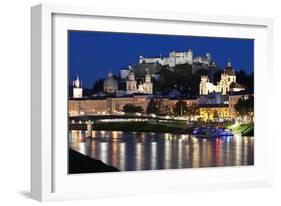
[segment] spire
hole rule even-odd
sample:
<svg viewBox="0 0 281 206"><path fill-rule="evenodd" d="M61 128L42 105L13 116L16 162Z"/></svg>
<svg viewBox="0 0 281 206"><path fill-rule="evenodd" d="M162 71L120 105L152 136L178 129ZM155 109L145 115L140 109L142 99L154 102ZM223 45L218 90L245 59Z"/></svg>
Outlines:
<svg viewBox="0 0 281 206"><path fill-rule="evenodd" d="M113 76L113 74L111 68L110 66L108 74L108 78L112 78Z"/></svg>
<svg viewBox="0 0 281 206"><path fill-rule="evenodd" d="M79 78L79 76L77 73L77 77L75 81L73 81L73 86L77 88L80 88L81 86L81 82Z"/></svg>
<svg viewBox="0 0 281 206"><path fill-rule="evenodd" d="M231 58L228 58L227 67L232 67L232 65L230 59Z"/></svg>
<svg viewBox="0 0 281 206"><path fill-rule="evenodd" d="M83 93L82 82L79 78L79 75L77 74L76 80L73 81L73 98L81 98L83 97Z"/></svg>

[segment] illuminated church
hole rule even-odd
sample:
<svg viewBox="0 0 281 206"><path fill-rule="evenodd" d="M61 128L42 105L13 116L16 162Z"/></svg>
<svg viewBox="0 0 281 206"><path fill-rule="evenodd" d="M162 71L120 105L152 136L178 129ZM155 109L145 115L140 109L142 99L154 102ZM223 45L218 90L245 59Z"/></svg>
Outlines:
<svg viewBox="0 0 281 206"><path fill-rule="evenodd" d="M208 76L203 75L202 77L201 75L200 89L199 94L202 95L207 95L210 93L214 92L218 92L222 94L222 95L226 95L229 91L240 91L245 89L240 84L236 82L236 75L234 70L232 66L230 61L228 61L227 66L224 70L224 71L221 75L221 80L215 85L212 83L210 81L208 77Z"/></svg>
<svg viewBox="0 0 281 206"><path fill-rule="evenodd" d="M103 84L103 89L105 93L110 94L115 94L117 92L118 88L118 83L116 79L114 79L113 74L111 71L111 69L108 74L108 78L106 79L105 80Z"/></svg>
<svg viewBox="0 0 281 206"><path fill-rule="evenodd" d="M135 73L131 70L128 75L128 79L126 81L126 93L129 94L137 93L152 94L153 92L153 84L151 80L151 75L148 71L148 69L146 69L146 73L145 78L143 83L137 84L137 82L135 78Z"/></svg>
<svg viewBox="0 0 281 206"><path fill-rule="evenodd" d="M137 93L148 94L152 94L153 92L153 88L152 77L150 73L149 74L148 69L146 69L146 74L143 82L138 83L138 81L136 80L134 71L130 70L128 73L128 76L126 80L126 89L125 91L121 90L118 90L118 82L114 77L112 72L110 71L109 71L107 79L106 78L103 84L103 91L107 94L132 94Z"/></svg>

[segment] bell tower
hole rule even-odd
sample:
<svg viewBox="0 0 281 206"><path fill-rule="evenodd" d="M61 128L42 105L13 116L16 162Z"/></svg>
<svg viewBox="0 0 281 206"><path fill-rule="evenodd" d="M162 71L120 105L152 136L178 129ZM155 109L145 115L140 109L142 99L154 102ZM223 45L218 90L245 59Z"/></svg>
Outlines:
<svg viewBox="0 0 281 206"><path fill-rule="evenodd" d="M204 75L203 76L202 74L200 83L199 88L199 94L202 95L207 95L208 93L208 88L207 86L209 82L209 80L208 76Z"/></svg>
<svg viewBox="0 0 281 206"><path fill-rule="evenodd" d="M126 87L127 93L132 93L137 90L137 81L135 79L135 75L133 71L130 71L128 75L128 78L126 82Z"/></svg>
<svg viewBox="0 0 281 206"><path fill-rule="evenodd" d="M73 98L82 98L83 96L83 95L82 80L81 82L77 73L77 78L74 82L73 80Z"/></svg>
<svg viewBox="0 0 281 206"><path fill-rule="evenodd" d="M146 70L145 81L143 85L144 91L144 92L148 94L152 94L153 92L153 84L151 80L151 73L150 75L149 70L147 67Z"/></svg>

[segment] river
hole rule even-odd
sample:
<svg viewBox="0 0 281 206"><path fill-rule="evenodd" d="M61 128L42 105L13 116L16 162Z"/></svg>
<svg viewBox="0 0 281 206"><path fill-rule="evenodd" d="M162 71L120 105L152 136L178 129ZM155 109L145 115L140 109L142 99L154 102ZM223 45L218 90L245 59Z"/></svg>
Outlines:
<svg viewBox="0 0 281 206"><path fill-rule="evenodd" d="M117 131L92 131L92 138L85 138L87 132L79 130L73 130L69 132L69 147L83 154L102 161L106 164L113 166L122 171L149 170L164 169L192 168L205 167L233 166L254 165L254 137L243 137L239 135L232 137L206 139L196 138L189 135L162 133L153 133L133 132L129 133Z"/></svg>

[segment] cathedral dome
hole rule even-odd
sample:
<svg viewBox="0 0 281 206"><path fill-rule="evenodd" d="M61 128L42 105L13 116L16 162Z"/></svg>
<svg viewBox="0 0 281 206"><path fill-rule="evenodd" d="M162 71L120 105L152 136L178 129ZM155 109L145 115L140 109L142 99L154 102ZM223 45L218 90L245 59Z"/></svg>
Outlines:
<svg viewBox="0 0 281 206"><path fill-rule="evenodd" d="M114 79L112 72L109 72L108 74L108 78L105 80L103 84L104 92L109 93L116 93L116 92L118 88L118 83L116 79Z"/></svg>

